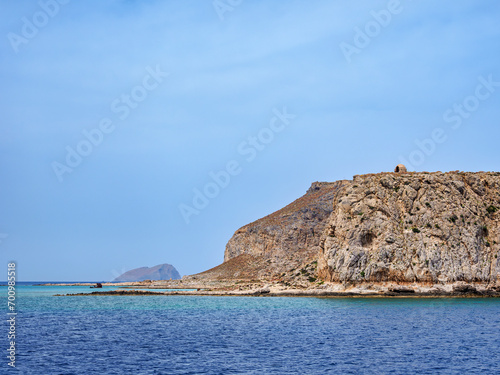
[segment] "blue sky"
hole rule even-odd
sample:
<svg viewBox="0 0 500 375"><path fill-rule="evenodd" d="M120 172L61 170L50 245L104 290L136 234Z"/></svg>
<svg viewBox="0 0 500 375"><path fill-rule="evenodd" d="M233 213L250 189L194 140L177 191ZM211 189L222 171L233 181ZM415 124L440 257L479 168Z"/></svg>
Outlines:
<svg viewBox="0 0 500 375"><path fill-rule="evenodd" d="M183 1L2 1L1 6L0 80L0 181L0 259L6 268L9 260L17 261L19 280L109 280L128 269L171 262L183 275L201 272L222 262L225 244L237 228L276 210L304 194L311 182L350 179L356 174L390 171L403 159L416 171L499 171L500 67L500 4L496 1L308 1L220 0L215 8L213 0Z"/></svg>

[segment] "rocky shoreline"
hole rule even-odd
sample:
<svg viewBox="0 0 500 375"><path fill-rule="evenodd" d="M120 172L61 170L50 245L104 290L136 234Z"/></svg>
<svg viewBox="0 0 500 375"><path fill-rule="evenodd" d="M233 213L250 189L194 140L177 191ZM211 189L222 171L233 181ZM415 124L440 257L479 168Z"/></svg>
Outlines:
<svg viewBox="0 0 500 375"><path fill-rule="evenodd" d="M137 282L101 282L102 286L121 286L119 287L137 286L139 287L144 285L148 285L152 282L149 280L145 281ZM35 286L87 286L91 287L96 285L96 283L92 282L82 282L80 283L45 283L35 284Z"/></svg>
<svg viewBox="0 0 500 375"><path fill-rule="evenodd" d="M288 287L280 283L244 282L219 282L211 282L210 285L179 285L182 283L157 283L148 285L144 283L134 283L141 285L127 286L120 290L106 291L95 291L88 293L65 294L64 296L132 296L144 295L183 296L255 296L278 297L463 297L500 297L500 285L490 285L459 282L450 284L430 284L426 285L415 283L369 283L346 285L335 283L325 283L306 288L298 287ZM154 291L150 289L173 289L170 291Z"/></svg>

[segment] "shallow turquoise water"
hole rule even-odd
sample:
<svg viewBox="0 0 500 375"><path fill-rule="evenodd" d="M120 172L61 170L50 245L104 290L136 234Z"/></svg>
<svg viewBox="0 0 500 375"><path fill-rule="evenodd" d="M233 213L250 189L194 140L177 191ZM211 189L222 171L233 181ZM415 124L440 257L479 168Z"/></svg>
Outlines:
<svg viewBox="0 0 500 375"><path fill-rule="evenodd" d="M18 288L17 345L17 369L26 374L290 374L362 373L427 374L500 373L500 299L448 299L302 298L170 296L91 296L54 297L53 294L74 293L89 287L22 287ZM6 306L5 287L2 287L2 303ZM4 320L4 333L7 326Z"/></svg>

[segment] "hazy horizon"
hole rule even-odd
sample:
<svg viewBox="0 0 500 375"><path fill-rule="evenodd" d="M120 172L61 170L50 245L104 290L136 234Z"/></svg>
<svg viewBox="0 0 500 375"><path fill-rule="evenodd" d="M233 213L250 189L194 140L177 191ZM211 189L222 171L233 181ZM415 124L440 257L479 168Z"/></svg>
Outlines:
<svg viewBox="0 0 500 375"><path fill-rule="evenodd" d="M13 2L1 0L1 77L0 176L3 180L0 197L0 260L17 262L18 281L106 281L134 268L170 263L184 276L204 271L222 263L226 243L238 228L277 210L303 195L312 182L351 179L353 175L389 171L403 161L411 171L499 171L500 57L498 52L500 4L492 1L373 1L369 3L340 1L243 1L221 8L213 1L136 1L130 0Z"/></svg>

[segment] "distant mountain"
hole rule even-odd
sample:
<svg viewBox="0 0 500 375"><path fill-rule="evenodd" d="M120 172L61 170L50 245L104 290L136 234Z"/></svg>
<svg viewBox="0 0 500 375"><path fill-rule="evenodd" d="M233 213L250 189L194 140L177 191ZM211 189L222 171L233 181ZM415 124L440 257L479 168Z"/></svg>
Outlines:
<svg viewBox="0 0 500 375"><path fill-rule="evenodd" d="M128 282L148 280L159 280L180 279L181 277L175 267L169 264L162 264L152 267L143 267L134 269L126 272L121 275L113 280L115 282Z"/></svg>

